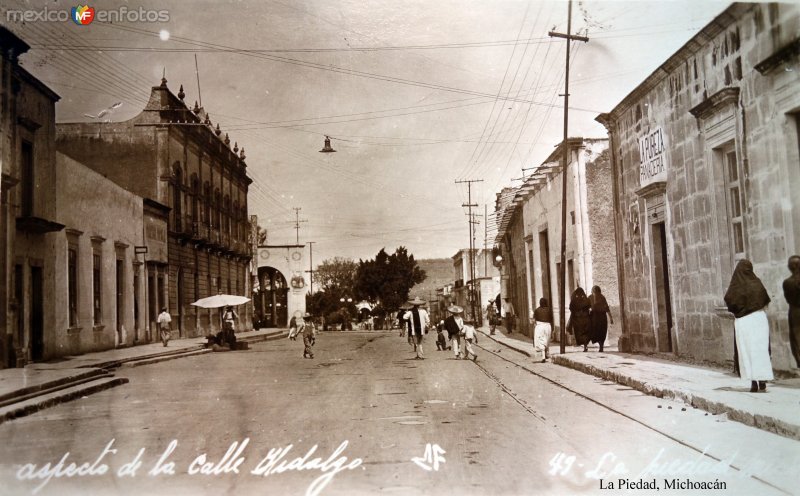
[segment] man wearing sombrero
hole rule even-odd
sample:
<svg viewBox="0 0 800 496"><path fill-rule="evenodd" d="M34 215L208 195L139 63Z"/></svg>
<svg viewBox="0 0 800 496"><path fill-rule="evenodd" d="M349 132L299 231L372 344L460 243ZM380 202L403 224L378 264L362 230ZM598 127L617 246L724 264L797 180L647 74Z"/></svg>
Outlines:
<svg viewBox="0 0 800 496"><path fill-rule="evenodd" d="M316 331L313 322L311 314L305 313L298 328L298 333L303 333L304 353L302 357L312 359L314 358L312 347L315 341Z"/></svg>
<svg viewBox="0 0 800 496"><path fill-rule="evenodd" d="M426 302L415 296L414 300L407 302L413 307L403 315L404 320L409 322L410 331L413 336L413 343L416 354L416 359L424 359L422 344L424 334L427 333L427 329L430 324L429 316L426 310L419 307Z"/></svg>
<svg viewBox="0 0 800 496"><path fill-rule="evenodd" d="M452 348L456 359L462 359L460 345L462 332L464 329L464 324L462 316L463 308L456 305L451 305L448 309L451 315L445 320L444 325L445 329L448 333Z"/></svg>

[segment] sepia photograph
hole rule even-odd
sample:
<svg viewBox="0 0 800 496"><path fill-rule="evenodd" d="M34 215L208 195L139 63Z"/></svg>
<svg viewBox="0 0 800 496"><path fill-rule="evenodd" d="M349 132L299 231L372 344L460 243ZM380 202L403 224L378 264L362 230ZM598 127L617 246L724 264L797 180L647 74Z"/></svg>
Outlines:
<svg viewBox="0 0 800 496"><path fill-rule="evenodd" d="M405 496L670 495L800 495L800 1L735 3L719 0L108 0L84 3L59 0L2 0L0 15L0 496L389 495Z"/></svg>

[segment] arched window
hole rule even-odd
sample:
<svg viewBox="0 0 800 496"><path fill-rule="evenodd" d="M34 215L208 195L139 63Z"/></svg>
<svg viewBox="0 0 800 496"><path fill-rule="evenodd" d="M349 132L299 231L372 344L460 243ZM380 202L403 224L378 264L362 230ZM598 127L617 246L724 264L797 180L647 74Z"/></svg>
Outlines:
<svg viewBox="0 0 800 496"><path fill-rule="evenodd" d="M222 205L221 194L219 189L215 189L214 198L214 213L213 211L214 227L216 229L220 229L221 225L221 213Z"/></svg>
<svg viewBox="0 0 800 496"><path fill-rule="evenodd" d="M204 208L203 223L210 224L211 220L211 215L210 217L212 198L210 184L206 181L203 187L203 200Z"/></svg>
<svg viewBox="0 0 800 496"><path fill-rule="evenodd" d="M225 195L224 200L224 219L223 232L225 236L229 237L231 233L231 208L230 197L227 195Z"/></svg>
<svg viewBox="0 0 800 496"><path fill-rule="evenodd" d="M174 224L175 230L180 231L181 229L182 215L182 197L183 177L179 162L175 162L173 166L173 204L172 206L174 218Z"/></svg>
<svg viewBox="0 0 800 496"><path fill-rule="evenodd" d="M200 185L199 180L196 175L193 174L191 180L191 214L193 222L198 223L200 214Z"/></svg>
<svg viewBox="0 0 800 496"><path fill-rule="evenodd" d="M239 206L238 201L234 201L231 212L232 223L232 237L237 241L241 240L240 231Z"/></svg>

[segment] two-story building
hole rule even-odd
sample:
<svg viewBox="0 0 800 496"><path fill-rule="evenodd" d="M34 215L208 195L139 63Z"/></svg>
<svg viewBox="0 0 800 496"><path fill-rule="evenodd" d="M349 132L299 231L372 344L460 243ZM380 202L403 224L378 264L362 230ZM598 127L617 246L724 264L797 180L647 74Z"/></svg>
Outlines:
<svg viewBox="0 0 800 496"><path fill-rule="evenodd" d="M252 255L247 207L247 191L252 181L247 174L244 151L211 123L210 116L196 104L191 109L184 101L185 96L182 86L177 95L168 89L166 78L152 89L149 101L140 114L125 122L67 123L57 125L57 147L60 152L86 165L127 190L145 199L148 207L145 234L150 243L167 249L145 255L145 276L148 280L149 321L152 328L160 306L166 306L172 315L175 328L180 337L197 336L220 328L219 311L195 308L191 303L203 297L221 293L250 296L249 262ZM251 305L240 308L240 327L249 328L252 324ZM165 214L168 221L165 233L160 220Z"/></svg>

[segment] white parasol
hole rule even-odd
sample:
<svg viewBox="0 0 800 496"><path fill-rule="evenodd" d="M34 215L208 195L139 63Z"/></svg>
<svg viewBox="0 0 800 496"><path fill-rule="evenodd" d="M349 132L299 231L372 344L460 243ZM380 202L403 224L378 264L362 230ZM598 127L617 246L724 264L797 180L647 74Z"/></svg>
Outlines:
<svg viewBox="0 0 800 496"><path fill-rule="evenodd" d="M249 302L251 298L236 295L220 294L200 299L190 304L202 308L219 308L227 306L237 306Z"/></svg>

